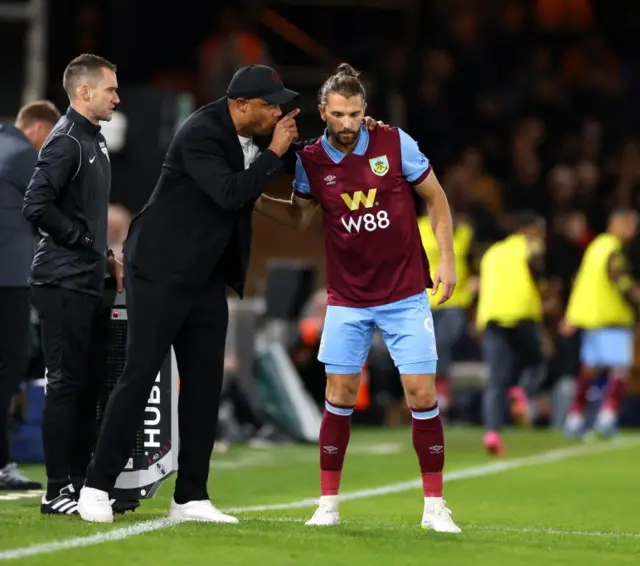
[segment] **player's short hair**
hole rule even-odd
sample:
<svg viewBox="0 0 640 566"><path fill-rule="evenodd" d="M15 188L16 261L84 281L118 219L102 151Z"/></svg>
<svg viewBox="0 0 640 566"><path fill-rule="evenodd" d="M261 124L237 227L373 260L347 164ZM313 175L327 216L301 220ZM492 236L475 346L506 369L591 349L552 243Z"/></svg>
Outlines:
<svg viewBox="0 0 640 566"><path fill-rule="evenodd" d="M54 126L61 116L59 109L50 101L46 100L39 100L28 103L20 109L16 118L16 124L27 127L35 122L40 121L47 122Z"/></svg>
<svg viewBox="0 0 640 566"><path fill-rule="evenodd" d="M347 63L341 63L338 67L335 74L328 78L322 86L319 92L319 101L322 106L326 104L329 93L335 93L348 98L359 95L364 99L366 94L364 85L360 79L360 72L356 71L352 66Z"/></svg>
<svg viewBox="0 0 640 566"><path fill-rule="evenodd" d="M94 78L96 79L100 77L103 69L108 69L114 72L118 71L116 65L101 57L93 54L82 54L71 61L67 66L63 75L63 86L69 97L72 98L78 86L83 82Z"/></svg>

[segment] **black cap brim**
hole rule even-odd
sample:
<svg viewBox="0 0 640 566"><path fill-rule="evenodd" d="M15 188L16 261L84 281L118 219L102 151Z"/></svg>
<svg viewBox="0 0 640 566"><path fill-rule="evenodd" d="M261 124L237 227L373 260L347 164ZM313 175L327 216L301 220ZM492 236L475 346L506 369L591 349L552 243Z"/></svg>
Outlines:
<svg viewBox="0 0 640 566"><path fill-rule="evenodd" d="M259 97L271 104L285 104L290 102L300 96L300 94L294 91L285 88L280 91L270 94Z"/></svg>

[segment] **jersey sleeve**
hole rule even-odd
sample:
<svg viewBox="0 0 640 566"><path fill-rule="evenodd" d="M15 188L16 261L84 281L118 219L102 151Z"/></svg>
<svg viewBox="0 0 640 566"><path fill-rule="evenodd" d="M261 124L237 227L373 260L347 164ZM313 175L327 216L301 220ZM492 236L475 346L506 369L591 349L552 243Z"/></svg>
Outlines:
<svg viewBox="0 0 640 566"><path fill-rule="evenodd" d="M431 165L428 159L420 150L416 141L399 127L401 156L402 160L402 171L406 180L413 185L418 185L426 179L431 171Z"/></svg>
<svg viewBox="0 0 640 566"><path fill-rule="evenodd" d="M294 194L298 197L306 199L313 199L307 174L299 156L296 156L295 177L293 184Z"/></svg>

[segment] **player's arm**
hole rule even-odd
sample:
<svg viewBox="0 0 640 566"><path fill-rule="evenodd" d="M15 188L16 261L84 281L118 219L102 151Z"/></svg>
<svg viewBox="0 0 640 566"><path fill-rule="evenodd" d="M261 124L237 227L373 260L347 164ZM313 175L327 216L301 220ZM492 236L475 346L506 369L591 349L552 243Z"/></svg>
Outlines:
<svg viewBox="0 0 640 566"><path fill-rule="evenodd" d="M561 288L556 279L550 279L546 267L546 249L542 241L527 241L526 247L527 261L530 274L538 289L542 300L543 310L545 314L552 315L557 314L560 308L560 296Z"/></svg>
<svg viewBox="0 0 640 566"><path fill-rule="evenodd" d="M545 249L542 243L538 242L527 242L526 252L527 254L527 261L530 273L533 279L543 291L546 283L545 254L544 255Z"/></svg>
<svg viewBox="0 0 640 566"><path fill-rule="evenodd" d="M23 216L38 230L47 234L59 245L69 247L79 245L90 244L90 235L84 233L84 227L78 226L58 208L58 202L68 183L77 173L80 167L80 149L76 141L65 135L55 135L45 144L41 150L23 200Z"/></svg>
<svg viewBox="0 0 640 566"><path fill-rule="evenodd" d="M609 278L628 302L636 309L640 308L640 288L632 276L629 263L621 252L616 251L611 254L607 263L607 270Z"/></svg>
<svg viewBox="0 0 640 566"><path fill-rule="evenodd" d="M454 263L453 238L453 222L447 198L433 170L429 161L420 150L415 140L403 131L399 129L402 160L402 171L407 181L412 184L420 197L426 202L430 219L442 261Z"/></svg>
<svg viewBox="0 0 640 566"><path fill-rule="evenodd" d="M297 152L302 150L306 146L314 144L317 140L317 138L307 140L293 142L287 151L282 155L281 159L284 164L284 171L289 174L295 174L295 170L297 165Z"/></svg>
<svg viewBox="0 0 640 566"><path fill-rule="evenodd" d="M318 207L318 203L311 195L309 182L303 166L299 158L297 158L295 170L295 179L293 183L294 190L289 200L277 199L264 194L260 197L256 203L255 210L274 221L297 229L305 229L309 224L314 214Z"/></svg>
<svg viewBox="0 0 640 566"><path fill-rule="evenodd" d="M436 240L439 250L441 261L454 263L453 237L452 220L450 209L446 195L433 170L429 166L428 175L414 188L420 197L424 199L428 207L428 212Z"/></svg>
<svg viewBox="0 0 640 566"><path fill-rule="evenodd" d="M440 264L434 276L434 281L432 293L437 294L440 283L444 286L439 305L445 302L450 298L454 291L456 283L455 260L453 245L453 222L447 198L428 160L419 149L417 143L403 131L399 129L402 160L402 169L405 179L413 185L417 193L427 204L429 217L438 247L440 256Z"/></svg>

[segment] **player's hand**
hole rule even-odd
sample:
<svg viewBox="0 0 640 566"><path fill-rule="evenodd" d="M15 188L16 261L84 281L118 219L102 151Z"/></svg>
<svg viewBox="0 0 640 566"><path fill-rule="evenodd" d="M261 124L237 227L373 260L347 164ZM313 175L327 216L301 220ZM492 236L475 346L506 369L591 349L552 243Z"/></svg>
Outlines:
<svg viewBox="0 0 640 566"><path fill-rule="evenodd" d="M122 292L124 289L124 270L123 263L116 258L112 256L109 259L109 263L110 271L116 281L117 287L117 292Z"/></svg>
<svg viewBox="0 0 640 566"><path fill-rule="evenodd" d="M442 293L437 304L440 305L446 302L453 295L457 281L454 263L442 261L435 273L433 282L432 295L436 295L438 292L441 285L442 287Z"/></svg>
<svg viewBox="0 0 640 566"><path fill-rule="evenodd" d="M280 119L275 128L269 149L271 150L279 156L282 156L289 148L292 142L296 140L298 136L297 125L294 118L300 113L300 109L295 109Z"/></svg>
<svg viewBox="0 0 640 566"><path fill-rule="evenodd" d="M560 335L566 338L573 336L577 332L577 328L569 323L564 318L558 323L558 328Z"/></svg>
<svg viewBox="0 0 640 566"><path fill-rule="evenodd" d="M382 121L378 121L373 118L369 116L368 116L363 119L364 126L370 131L371 131L375 130L378 126L379 125L383 125L387 126Z"/></svg>

